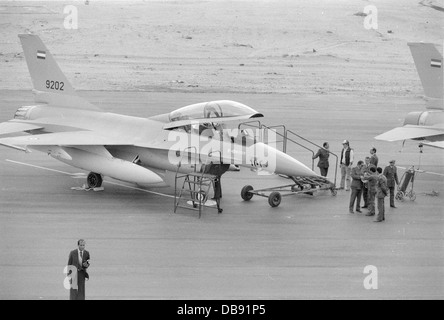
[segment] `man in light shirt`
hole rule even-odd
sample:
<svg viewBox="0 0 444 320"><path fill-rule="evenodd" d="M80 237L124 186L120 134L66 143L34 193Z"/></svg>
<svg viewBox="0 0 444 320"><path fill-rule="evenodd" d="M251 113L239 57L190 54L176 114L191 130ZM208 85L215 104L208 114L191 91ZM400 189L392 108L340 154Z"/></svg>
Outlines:
<svg viewBox="0 0 444 320"><path fill-rule="evenodd" d="M340 189L344 189L344 186L346 191L350 191L351 179L351 170L353 163L354 157L353 150L354 149L350 148L350 144L348 140L344 140L342 144L343 144L343 148L341 152L340 164L341 170L341 181L339 190Z"/></svg>

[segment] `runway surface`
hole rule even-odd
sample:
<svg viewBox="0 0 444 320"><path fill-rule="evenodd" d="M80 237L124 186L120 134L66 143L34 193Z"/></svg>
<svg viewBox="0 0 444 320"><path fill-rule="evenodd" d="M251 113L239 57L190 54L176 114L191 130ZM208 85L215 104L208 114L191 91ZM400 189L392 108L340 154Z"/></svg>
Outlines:
<svg viewBox="0 0 444 320"><path fill-rule="evenodd" d="M196 102L224 99L239 101L264 114L267 126L281 124L319 145L328 140L332 152L339 154L344 139L349 139L357 159L363 159L375 145L381 166L396 158L400 176L412 164L434 174L417 174L414 187L417 197L415 201L397 202L398 209L390 209L386 198L386 222L375 223L363 214L348 214L349 192L341 191L334 197L329 191L284 197L279 207L271 208L265 198L255 196L249 203L241 200L240 191L246 183L258 188L287 184L287 180L273 176L259 176L248 170L223 175L222 214L206 208L200 220L195 212L183 209L173 214L173 188L139 190L106 181L102 192L74 190L85 183L84 173L37 152L27 154L0 146L0 299L68 299L69 293L64 287L64 270L69 252L77 247L77 239L84 238L91 255L90 280L86 285L86 299L442 299L444 295L444 154L442 150L425 148L421 155L416 142L390 143L374 140L375 136L401 125L408 112L425 110L423 91L406 42L442 43L442 1L378 1L375 5L379 13L379 28L366 29L364 9L371 3L349 0L337 1L220 1L91 1L87 6L81 1L73 3L78 12L78 29L65 28L70 1L0 2L0 122L10 120L19 106L35 104L31 93L31 82L17 34L31 32L40 36L80 95L107 111L142 117L165 113ZM290 145L288 153L311 167L311 154ZM377 276L377 289L365 289L370 275ZM335 180L334 162L332 158L329 179ZM372 273L365 273L367 266L375 266Z"/></svg>
<svg viewBox="0 0 444 320"><path fill-rule="evenodd" d="M75 249L78 238L84 238L91 255L90 280L86 285L87 299L389 299L442 299L444 293L443 202L444 183L442 175L420 174L415 181L416 201L397 202L398 209L390 209L386 198L386 222L373 224L371 217L348 213L349 192L339 191L336 197L328 191L321 191L313 196L303 195L284 197L279 208L270 208L266 198L256 197L245 203L240 196L240 190L246 183L258 188L288 183L285 179L273 176L263 177L244 169L240 172L230 172L223 176L223 214L206 208L200 220L194 211L181 210L173 214L172 188L154 189L157 194L127 188L120 185L105 183L103 192L72 190L84 183L84 178L74 178L66 174L83 172L36 152L28 154L5 148L0 148L0 224L3 249L0 253L0 299L68 299L68 291L63 287L64 276L63 272L70 250ZM357 157L363 160L371 146L376 145L382 166L395 157L399 166L417 165L420 159L422 169L444 174L441 150L426 149L420 157L416 144L408 142L400 154L401 144L375 141L374 136L398 124L398 119L408 112L418 108L418 101L406 98L392 97L370 99L342 96L250 94L225 94L83 91L81 95L112 112L144 116L170 111L190 103L224 98L242 102L265 114L267 124L283 123L317 143L329 141L333 152L339 153L342 139L349 139ZM33 103L30 91L1 90L0 121L8 121L19 106ZM368 290L364 286L366 266L377 267L377 289ZM291 153L310 165L307 154L292 148ZM334 169L330 168L329 178L334 181Z"/></svg>

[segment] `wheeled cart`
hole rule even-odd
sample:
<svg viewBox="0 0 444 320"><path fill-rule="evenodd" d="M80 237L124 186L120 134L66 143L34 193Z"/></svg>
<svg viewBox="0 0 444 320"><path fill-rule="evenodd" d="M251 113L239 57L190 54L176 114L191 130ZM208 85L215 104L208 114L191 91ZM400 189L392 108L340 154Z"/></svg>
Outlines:
<svg viewBox="0 0 444 320"><path fill-rule="evenodd" d="M276 207L280 205L282 197L298 194L308 194L313 195L315 191L330 190L332 195L336 197L337 191L335 185L325 178L319 177L291 177L294 183L281 186L255 190L251 185L244 186L241 191L241 196L243 200L248 201L255 195L256 195L268 198L268 202L271 207Z"/></svg>
<svg viewBox="0 0 444 320"><path fill-rule="evenodd" d="M395 198L400 201L404 201L404 198L407 197L412 201L416 200L416 195L414 191L413 192L414 179L416 171L414 167L415 166L412 166L405 171L398 186L398 190L396 195ZM409 191L407 191L409 185L410 187Z"/></svg>

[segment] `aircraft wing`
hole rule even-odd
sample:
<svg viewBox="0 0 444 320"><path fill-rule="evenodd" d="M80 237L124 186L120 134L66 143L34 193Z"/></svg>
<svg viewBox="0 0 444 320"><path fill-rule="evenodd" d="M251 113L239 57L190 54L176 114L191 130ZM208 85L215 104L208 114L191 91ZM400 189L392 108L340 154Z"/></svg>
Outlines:
<svg viewBox="0 0 444 320"><path fill-rule="evenodd" d="M444 134L443 128L437 127L431 127L419 126L407 125L405 126L396 128L375 137L375 139L380 140L390 141L405 140L419 138L424 138L432 136Z"/></svg>
<svg viewBox="0 0 444 320"><path fill-rule="evenodd" d="M220 123L239 122L243 122L246 120L257 117L259 116L253 115L253 117L250 113L250 115L246 115L227 117L205 118L192 119L180 120L171 122L164 125L163 129L166 130L170 130L188 125L192 125L204 123L215 123L222 124Z"/></svg>
<svg viewBox="0 0 444 320"><path fill-rule="evenodd" d="M27 123L15 122L10 121L8 122L0 123L0 135L10 134L13 133L17 133L31 130L42 129L43 127L36 125Z"/></svg>
<svg viewBox="0 0 444 320"><path fill-rule="evenodd" d="M84 146L109 145L133 145L133 143L128 141L128 139L111 136L102 135L89 131L77 131L73 132L60 132L16 137L0 138L0 144L7 146L39 146L47 145L70 146L80 145Z"/></svg>

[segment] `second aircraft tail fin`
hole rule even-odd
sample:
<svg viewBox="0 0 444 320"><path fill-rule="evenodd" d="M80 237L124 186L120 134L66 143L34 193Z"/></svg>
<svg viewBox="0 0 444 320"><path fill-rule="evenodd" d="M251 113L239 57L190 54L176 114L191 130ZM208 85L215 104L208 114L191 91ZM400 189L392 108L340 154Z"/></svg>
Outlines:
<svg viewBox="0 0 444 320"><path fill-rule="evenodd" d="M415 63L416 68L420 78L425 94L428 99L428 107L433 108L444 109L443 98L444 87L443 86L443 56L432 43L408 43Z"/></svg>

